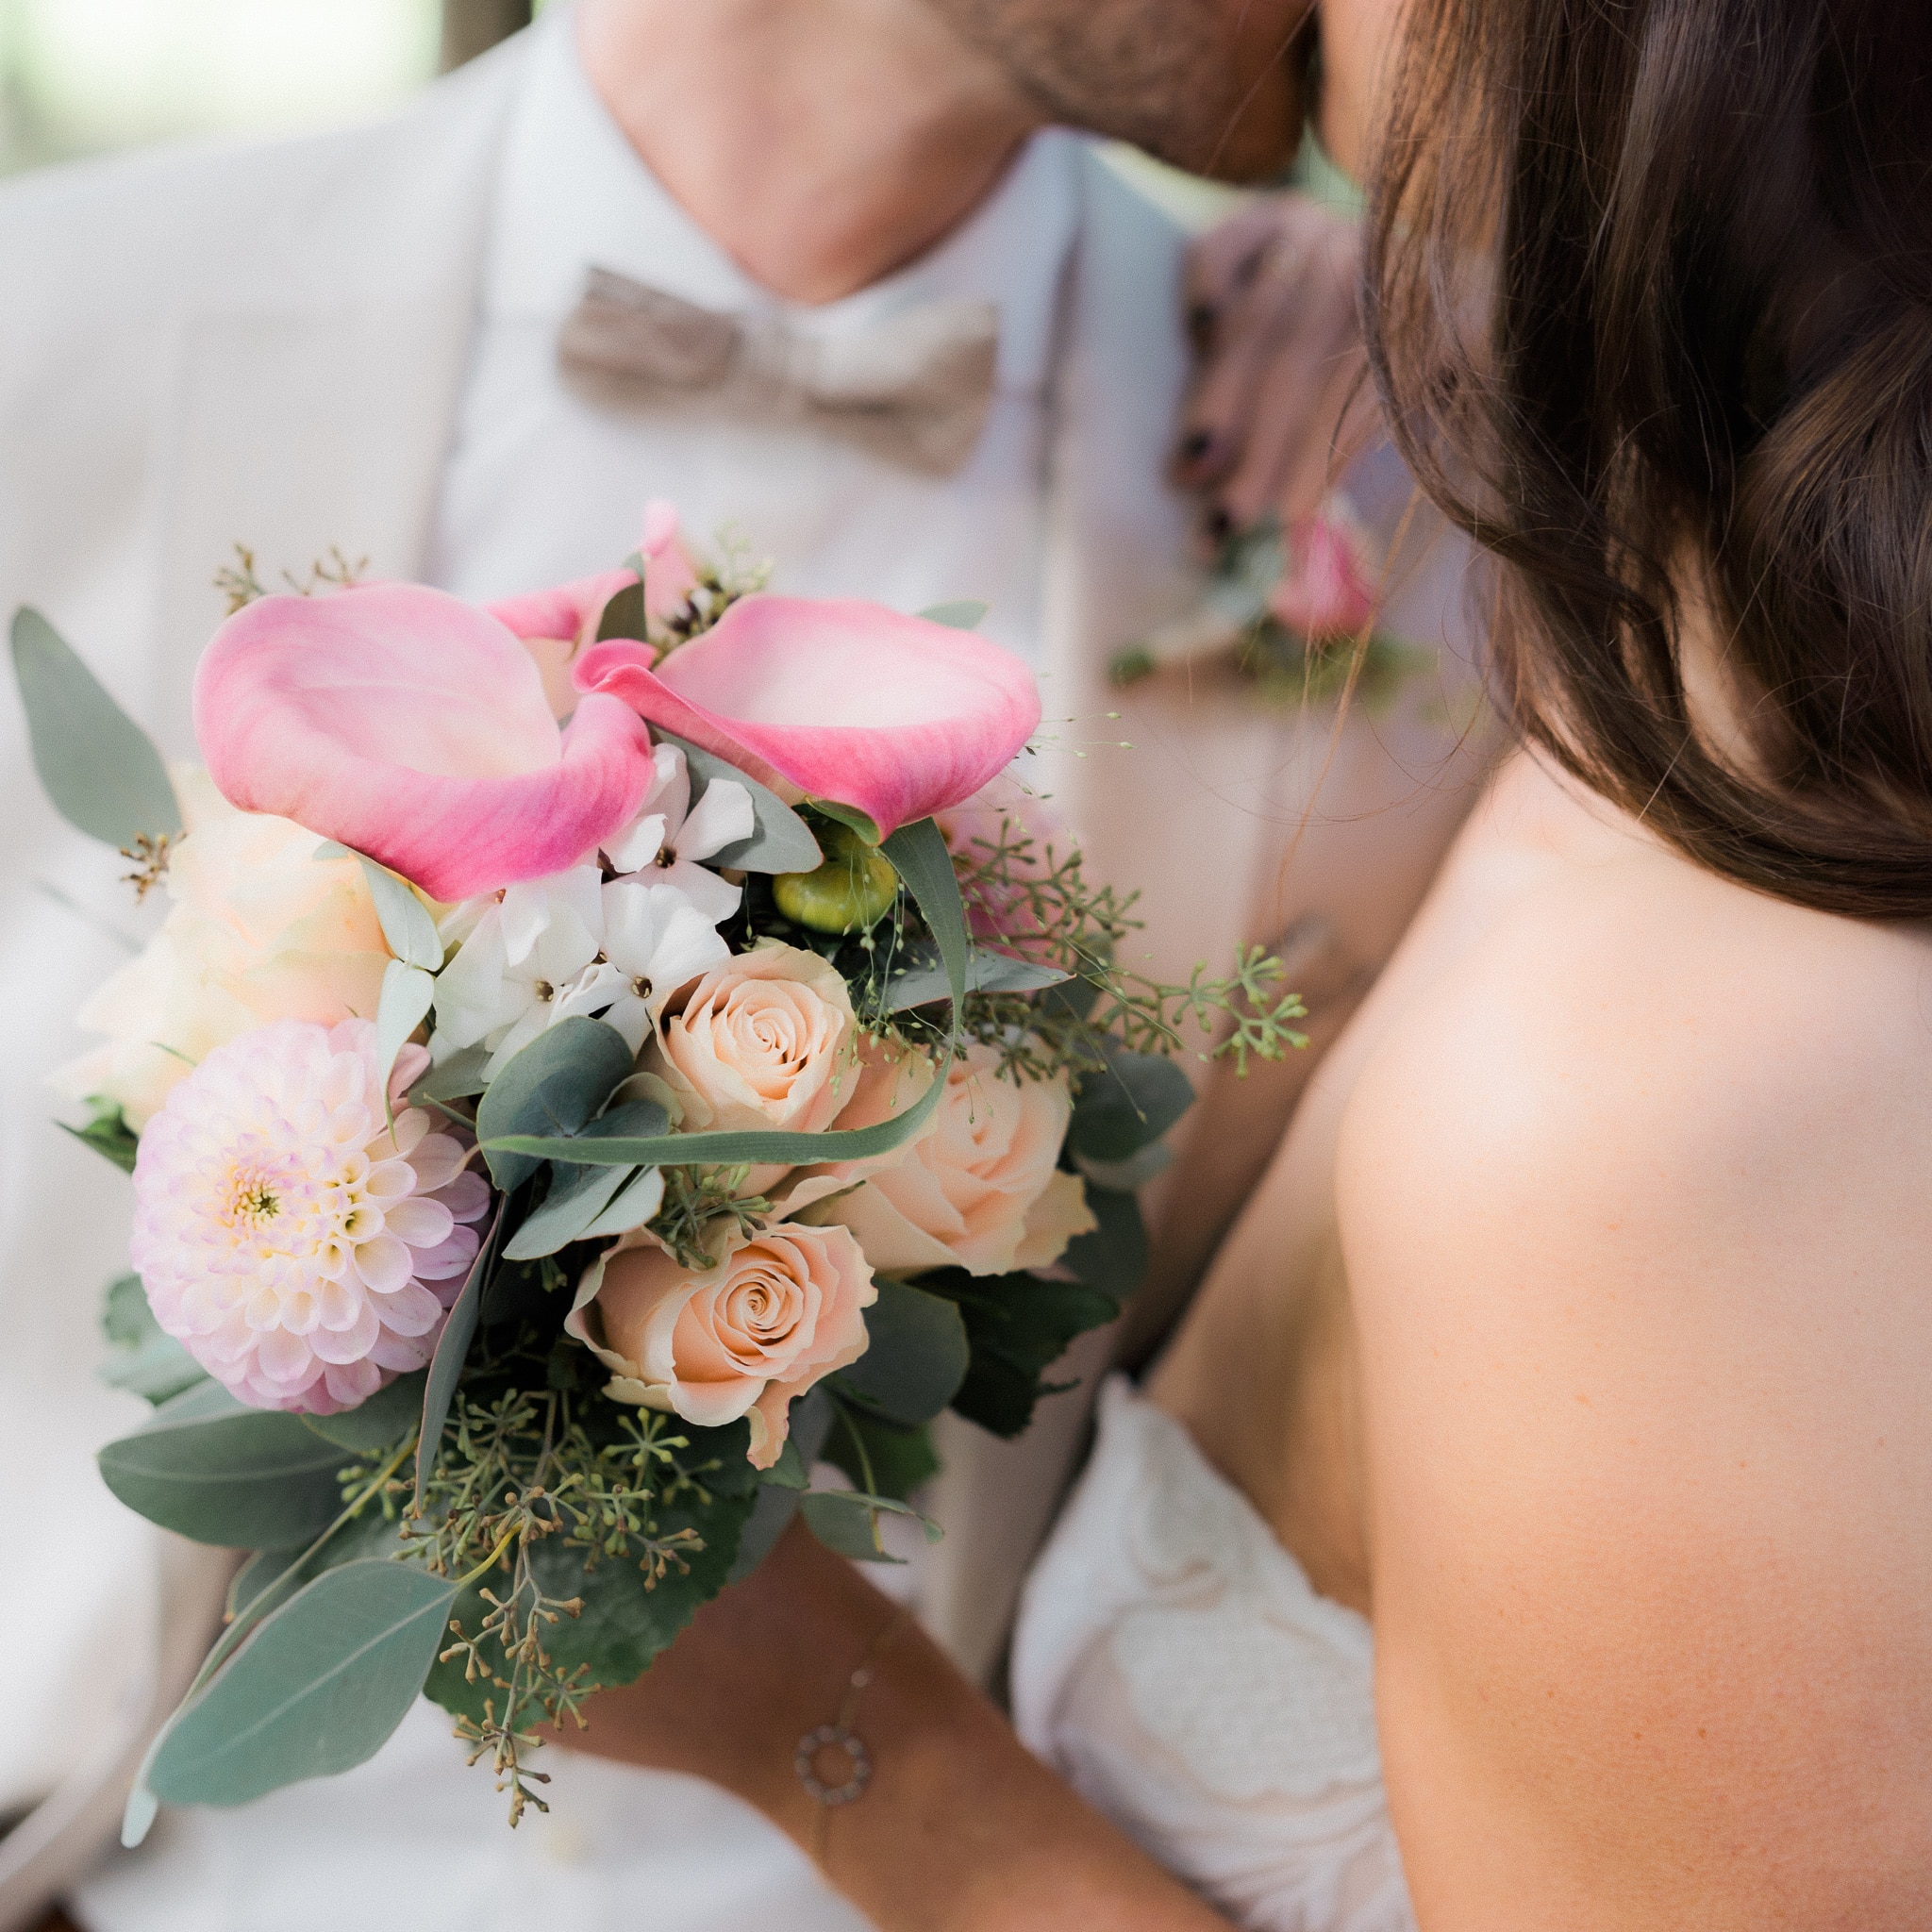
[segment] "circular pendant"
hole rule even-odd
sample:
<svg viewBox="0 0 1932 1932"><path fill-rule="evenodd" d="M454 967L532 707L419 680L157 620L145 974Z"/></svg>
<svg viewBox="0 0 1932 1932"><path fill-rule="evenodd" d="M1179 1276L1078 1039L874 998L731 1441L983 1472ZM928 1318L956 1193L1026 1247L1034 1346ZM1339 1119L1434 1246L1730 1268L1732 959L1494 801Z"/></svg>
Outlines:
<svg viewBox="0 0 1932 1932"><path fill-rule="evenodd" d="M866 1746L857 1734L842 1724L825 1724L803 1736L794 1754L794 1769L801 1785L817 1803L830 1807L851 1803L862 1794L872 1775L872 1765ZM850 1767L845 1782L830 1785L819 1776L817 1768L820 1753L833 1748L844 1752Z"/></svg>

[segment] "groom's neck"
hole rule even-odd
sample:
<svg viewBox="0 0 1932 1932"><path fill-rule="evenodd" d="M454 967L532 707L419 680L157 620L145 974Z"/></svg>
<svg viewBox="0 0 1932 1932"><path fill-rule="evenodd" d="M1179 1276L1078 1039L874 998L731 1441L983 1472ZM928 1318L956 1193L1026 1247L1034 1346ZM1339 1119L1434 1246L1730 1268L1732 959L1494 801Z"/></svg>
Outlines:
<svg viewBox="0 0 1932 1932"><path fill-rule="evenodd" d="M577 24L582 58L592 84L641 157L685 210L759 283L791 299L816 304L854 292L920 255L955 227L987 194L1039 116L993 62L958 42L924 0L587 0Z"/></svg>

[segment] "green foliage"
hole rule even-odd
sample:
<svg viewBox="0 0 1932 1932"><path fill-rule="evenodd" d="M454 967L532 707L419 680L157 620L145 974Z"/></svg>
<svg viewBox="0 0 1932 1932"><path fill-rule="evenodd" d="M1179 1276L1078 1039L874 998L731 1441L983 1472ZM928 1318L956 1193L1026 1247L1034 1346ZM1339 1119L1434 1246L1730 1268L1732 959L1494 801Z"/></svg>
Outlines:
<svg viewBox="0 0 1932 1932"><path fill-rule="evenodd" d="M503 1151L493 1144L510 1137L536 1135L572 1137L581 1134L615 1089L633 1070L633 1055L621 1033L602 1021L572 1016L538 1035L500 1070L484 1093L477 1108L476 1126L495 1185L508 1191L532 1176L541 1163L538 1157Z"/></svg>
<svg viewBox="0 0 1932 1932"><path fill-rule="evenodd" d="M153 851L156 841L179 836L181 815L162 760L145 733L124 712L74 651L38 611L25 606L15 612L10 629L13 666L28 724L34 764L50 802L77 830L124 851L145 835Z"/></svg>
<svg viewBox="0 0 1932 1932"><path fill-rule="evenodd" d="M296 1780L340 1773L366 1760L391 1737L421 1689L444 1630L458 1586L413 1566L375 1558L358 1560L320 1575L261 1623L226 1670L172 1722L146 1774L147 1787L163 1802L236 1806Z"/></svg>
<svg viewBox="0 0 1932 1932"><path fill-rule="evenodd" d="M487 1086L484 1071L491 1056L491 1050L479 1044L457 1051L441 1063L424 1075L410 1091L408 1097L411 1104L418 1105L427 1102L448 1102L481 1094Z"/></svg>
<svg viewBox="0 0 1932 1932"><path fill-rule="evenodd" d="M129 1273L108 1284L101 1324L113 1352L97 1373L107 1385L125 1389L158 1406L208 1378L205 1371L177 1341L163 1332L153 1315L141 1277Z"/></svg>
<svg viewBox="0 0 1932 1932"><path fill-rule="evenodd" d="M428 1374L421 1370L396 1378L355 1407L330 1416L302 1416L305 1427L340 1447L362 1454L391 1449L421 1425Z"/></svg>
<svg viewBox="0 0 1932 1932"><path fill-rule="evenodd" d="M917 613L925 621L952 628L974 630L986 615L991 606L977 600L957 600L930 607Z"/></svg>
<svg viewBox="0 0 1932 1932"><path fill-rule="evenodd" d="M63 1123L58 1123L64 1130L94 1150L125 1173L133 1174L138 1153L138 1138L126 1124L121 1107L99 1096L89 1102L92 1116L84 1126L77 1128Z"/></svg>
<svg viewBox="0 0 1932 1932"><path fill-rule="evenodd" d="M681 608L658 620L654 627L652 641L662 644L666 655L714 626L734 602L763 588L771 574L769 562L752 562L744 538L729 525L716 535L719 555L715 558L693 557L692 565L696 581Z"/></svg>
<svg viewBox="0 0 1932 1932"><path fill-rule="evenodd" d="M870 1345L856 1362L826 1380L842 1407L854 1403L902 1427L914 1427L940 1414L958 1391L969 1367L969 1339L957 1304L889 1277L875 1279L877 1299L865 1314Z"/></svg>
<svg viewBox="0 0 1932 1932"><path fill-rule="evenodd" d="M204 1380L162 1405L143 1428L107 1445L97 1456L103 1478L118 1499L151 1521L198 1542L240 1548L296 1548L308 1542L327 1527L341 1507L337 1477L343 1451L306 1427L295 1415L246 1408L216 1382Z"/></svg>
<svg viewBox="0 0 1932 1932"><path fill-rule="evenodd" d="M425 1383L415 1471L416 1506L419 1511L425 1507L427 1487L444 1430L445 1420L467 1362L471 1343L474 1339L504 1216L504 1207L500 1202L434 1349Z"/></svg>
<svg viewBox="0 0 1932 1932"><path fill-rule="evenodd" d="M1119 1300L1127 1299L1138 1290L1145 1274L1150 1245L1136 1196L1095 1186L1090 1179L1086 1191L1087 1201L1100 1225L1093 1232L1074 1237L1062 1257L1065 1266L1085 1284Z"/></svg>
<svg viewBox="0 0 1932 1932"><path fill-rule="evenodd" d="M444 949L431 915L417 892L396 874L360 854L357 855L371 892L386 941L397 961L433 974L441 971L444 962Z"/></svg>
<svg viewBox="0 0 1932 1932"><path fill-rule="evenodd" d="M894 1514L919 1522L929 1543L940 1541L943 1532L939 1525L903 1503L882 1495L854 1491L822 1491L806 1493L800 1500L800 1513L820 1541L835 1552L854 1560L902 1564L906 1559L889 1555L884 1549L880 1528L882 1517Z"/></svg>
<svg viewBox="0 0 1932 1932"><path fill-rule="evenodd" d="M1121 1162L1163 1136L1193 1102L1193 1091L1185 1074L1170 1058L1116 1048L1109 1040L1104 1045L1105 1065L1081 1075L1067 1141L1073 1153L1106 1162Z"/></svg>
<svg viewBox="0 0 1932 1932"><path fill-rule="evenodd" d="M1037 1400L1075 1385L1045 1382L1041 1376L1078 1334L1115 1319L1120 1306L1115 1297L1087 1283L1044 1280L1028 1273L975 1277L958 1269L921 1276L921 1288L957 1303L972 1346L971 1366L950 1407L1000 1437L1016 1437L1030 1424Z"/></svg>
<svg viewBox="0 0 1932 1932"><path fill-rule="evenodd" d="M822 1452L858 1489L903 1502L939 1473L941 1465L924 1423L906 1428L851 1404L841 1403Z"/></svg>
<svg viewBox="0 0 1932 1932"><path fill-rule="evenodd" d="M1091 991L1085 1002L1050 991L1041 997L991 991L968 997L967 1036L1001 1050L1004 1070L1015 1077L1046 1078L1065 1070L1076 1075L1103 1071L1112 1044L1141 1055L1168 1056L1185 1047L1189 1030L1206 1038L1231 1019L1233 1029L1202 1058L1232 1058L1244 1074L1250 1056L1274 1060L1307 1042L1287 1024L1306 1013L1298 995L1278 993L1282 964L1257 947L1240 952L1231 974L1217 978L1198 965L1185 985L1153 980L1120 964L1122 943L1144 924L1132 913L1139 897L1086 883L1081 857L1037 841L1014 819L1005 818L994 838L978 837L958 858L962 897L974 924L1002 932L1031 962L1054 967Z"/></svg>
<svg viewBox="0 0 1932 1932"><path fill-rule="evenodd" d="M665 1188L661 1208L650 1224L651 1230L673 1252L681 1266L696 1271L712 1266L722 1233L749 1235L774 1211L769 1199L742 1192L750 1169L747 1164L718 1168L679 1166L664 1169Z"/></svg>
<svg viewBox="0 0 1932 1932"><path fill-rule="evenodd" d="M745 1457L748 1430L675 1432L666 1418L556 1389L532 1390L543 1331L530 1328L498 1354L479 1349L437 1445L419 1514L402 1520L408 1559L465 1586L453 1610L452 1641L440 1654L426 1690L456 1715L475 1758L488 1757L515 1818L540 1798L527 1760L541 1725L580 1718L580 1704L599 1687L631 1681L726 1578L757 1479Z"/></svg>
<svg viewBox="0 0 1932 1932"><path fill-rule="evenodd" d="M603 608L596 632L596 642L617 640L645 641L648 631L643 577L643 560L634 556L628 562L640 572L638 577L613 593Z"/></svg>
<svg viewBox="0 0 1932 1932"><path fill-rule="evenodd" d="M618 1195L641 1172L634 1166L605 1167L567 1164L552 1166L542 1204L526 1216L504 1250L508 1259L527 1260L557 1253L604 1223ZM591 1140L662 1135L669 1129L669 1119L664 1108L653 1100L640 1099L619 1104L601 1115L585 1123L575 1138ZM637 1214L631 1226L646 1218L648 1208Z"/></svg>
<svg viewBox="0 0 1932 1932"><path fill-rule="evenodd" d="M877 1013L897 1013L946 997L944 967L929 941L910 940L894 946L880 975L868 974L861 987L868 1007ZM968 958L968 991L984 994L1023 994L1036 992L1065 981L1069 975L1061 969L974 946Z"/></svg>

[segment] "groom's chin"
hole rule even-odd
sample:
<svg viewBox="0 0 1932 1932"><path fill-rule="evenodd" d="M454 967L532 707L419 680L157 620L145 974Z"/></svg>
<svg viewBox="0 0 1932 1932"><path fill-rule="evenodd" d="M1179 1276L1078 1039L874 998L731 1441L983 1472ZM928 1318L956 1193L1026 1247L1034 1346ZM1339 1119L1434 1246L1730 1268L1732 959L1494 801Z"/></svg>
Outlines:
<svg viewBox="0 0 1932 1932"><path fill-rule="evenodd" d="M1304 84L1314 30L1313 0L927 0L962 38L997 61L1016 86L1057 124L1123 140L1174 166L1232 182L1268 181L1284 170L1300 144L1305 106Z"/></svg>

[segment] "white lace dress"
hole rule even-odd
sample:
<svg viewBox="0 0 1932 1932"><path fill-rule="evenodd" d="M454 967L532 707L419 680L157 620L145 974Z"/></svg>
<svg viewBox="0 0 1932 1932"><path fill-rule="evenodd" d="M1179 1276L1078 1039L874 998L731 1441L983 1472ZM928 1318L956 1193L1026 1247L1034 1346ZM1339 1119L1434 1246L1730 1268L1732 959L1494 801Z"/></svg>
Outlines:
<svg viewBox="0 0 1932 1932"><path fill-rule="evenodd" d="M1374 1723L1371 1631L1360 1615L1320 1595L1252 1506L1208 1463L1186 1430L1116 1377L1102 1391L1095 1452L1025 1590L1015 1642L1011 1678L1020 1736L1101 1811L1240 1925L1273 1932L1413 1932L1414 1924L1385 1799Z"/></svg>

